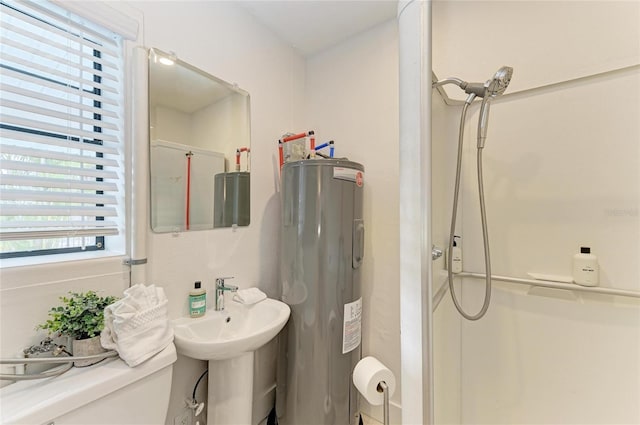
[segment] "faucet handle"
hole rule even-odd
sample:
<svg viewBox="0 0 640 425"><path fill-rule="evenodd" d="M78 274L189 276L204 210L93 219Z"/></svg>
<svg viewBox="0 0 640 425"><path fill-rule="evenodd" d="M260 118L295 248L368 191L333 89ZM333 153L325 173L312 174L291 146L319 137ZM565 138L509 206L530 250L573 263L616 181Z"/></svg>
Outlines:
<svg viewBox="0 0 640 425"><path fill-rule="evenodd" d="M225 284L225 279L233 279L233 277L222 277L220 278L216 278L216 289L223 291L228 291L235 292L238 290L238 286Z"/></svg>
<svg viewBox="0 0 640 425"><path fill-rule="evenodd" d="M225 280L228 279L232 279L235 277L220 277L216 278L216 286L225 286Z"/></svg>

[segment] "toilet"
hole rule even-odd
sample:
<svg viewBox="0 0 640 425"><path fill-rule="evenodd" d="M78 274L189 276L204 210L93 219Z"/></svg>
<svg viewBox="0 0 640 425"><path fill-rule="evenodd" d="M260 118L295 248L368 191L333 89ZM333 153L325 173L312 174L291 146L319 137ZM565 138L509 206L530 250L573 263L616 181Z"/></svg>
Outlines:
<svg viewBox="0 0 640 425"><path fill-rule="evenodd" d="M0 389L0 422L4 425L87 425L98 424L121 425L137 425L164 424L168 407L171 388L173 365L177 357L175 346L172 342L168 347L143 363L133 368L129 367L119 358L107 359L98 364L83 368L74 368L56 377L43 379L20 381Z"/></svg>

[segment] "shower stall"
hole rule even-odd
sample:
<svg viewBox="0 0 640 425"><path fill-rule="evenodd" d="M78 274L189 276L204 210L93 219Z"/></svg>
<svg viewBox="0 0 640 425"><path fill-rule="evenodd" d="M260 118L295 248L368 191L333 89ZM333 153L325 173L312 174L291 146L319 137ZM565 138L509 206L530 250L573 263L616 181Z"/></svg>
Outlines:
<svg viewBox="0 0 640 425"><path fill-rule="evenodd" d="M400 233L401 237L402 399L403 423L511 424L516 423L640 423L640 372L640 206L640 125L640 51L638 21L640 4L593 2L579 6L565 2L407 2L400 3L398 16L400 56L400 176L401 206ZM469 104L461 174L461 189L455 234L461 236L463 272L454 276L453 287L464 312L480 312L487 294L483 281L492 275L491 301L483 317L471 322L459 315L449 293L446 255L432 262L432 244L445 250L449 244L456 171L456 151L465 94L455 86L432 89L432 82L455 75L480 81L504 63L514 66L514 78L504 95L492 101L491 124L483 151L485 207L477 191L476 123L482 122L482 101ZM590 246L600 263L600 284L592 289L572 283L572 257L583 246ZM492 263L487 274L480 208L486 207ZM606 29L595 30L593 18L613 14ZM544 16L545 32L538 31L539 18Z"/></svg>

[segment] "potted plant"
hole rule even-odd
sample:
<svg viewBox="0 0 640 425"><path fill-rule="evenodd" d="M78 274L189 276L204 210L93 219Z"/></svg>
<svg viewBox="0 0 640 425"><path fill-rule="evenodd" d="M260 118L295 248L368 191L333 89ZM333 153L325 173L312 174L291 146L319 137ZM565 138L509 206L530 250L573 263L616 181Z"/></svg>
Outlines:
<svg viewBox="0 0 640 425"><path fill-rule="evenodd" d="M100 334L104 326L104 308L118 300L114 296L101 297L94 291L88 291L84 293L69 292L69 296L60 296L61 306L54 307L49 310L49 319L35 328L47 330L51 334L72 338L72 352L74 356L86 356L100 353L105 351L100 344ZM96 363L100 360L93 360L78 361L73 364L79 367L87 366Z"/></svg>

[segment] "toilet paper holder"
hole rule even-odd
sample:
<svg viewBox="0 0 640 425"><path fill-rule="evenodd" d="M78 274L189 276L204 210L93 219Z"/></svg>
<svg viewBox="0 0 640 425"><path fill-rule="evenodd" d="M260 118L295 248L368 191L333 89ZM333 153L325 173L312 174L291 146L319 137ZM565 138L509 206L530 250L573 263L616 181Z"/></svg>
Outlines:
<svg viewBox="0 0 640 425"><path fill-rule="evenodd" d="M355 387L370 404L375 405L383 405L383 409L384 425L389 425L390 407L390 397L394 394L396 383L395 376L388 368L373 356L367 356L359 361L356 365L353 372L353 382Z"/></svg>
<svg viewBox="0 0 640 425"><path fill-rule="evenodd" d="M383 425L390 425L389 416L389 387L385 381L378 382L377 391L383 393Z"/></svg>

